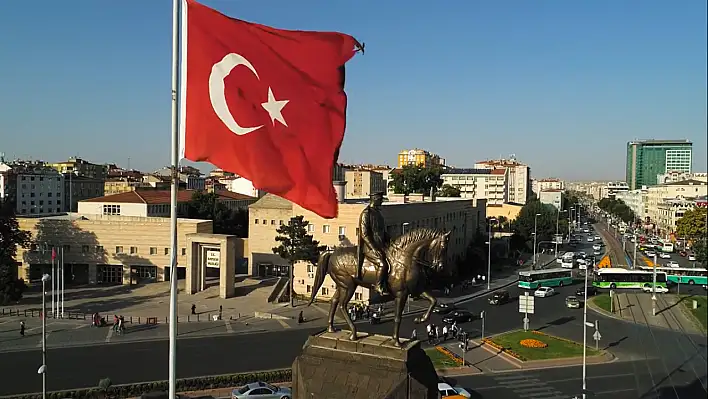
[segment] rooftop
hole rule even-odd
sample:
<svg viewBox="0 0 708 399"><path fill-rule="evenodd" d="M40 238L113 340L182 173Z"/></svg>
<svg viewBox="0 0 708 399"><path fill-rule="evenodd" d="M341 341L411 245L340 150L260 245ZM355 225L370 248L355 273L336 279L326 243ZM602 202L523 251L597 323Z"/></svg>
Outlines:
<svg viewBox="0 0 708 399"><path fill-rule="evenodd" d="M139 203L155 205L158 204L169 204L171 199L171 192L168 190L135 190L106 196L88 199L79 202L117 203ZM223 190L215 192L221 200L252 200L256 198L238 193ZM177 201L182 203L190 201L196 190L179 190Z"/></svg>
<svg viewBox="0 0 708 399"><path fill-rule="evenodd" d="M661 185L662 186L677 186L688 185L705 186L706 182L701 181L692 179L687 179L689 180L685 180L679 181L666 183Z"/></svg>
<svg viewBox="0 0 708 399"><path fill-rule="evenodd" d="M445 171L442 175L449 175L458 174L456 175L465 174L491 174L493 170L487 169L464 168L461 168L457 169L450 169Z"/></svg>
<svg viewBox="0 0 708 399"><path fill-rule="evenodd" d="M675 144L693 144L689 140L685 139L676 140L672 139L667 140L655 139L645 139L643 140L636 140L628 142L628 145L652 145Z"/></svg>
<svg viewBox="0 0 708 399"><path fill-rule="evenodd" d="M87 221L91 220L114 221L122 221L126 222L135 221L164 224L168 219L161 217L126 216L118 215L83 214L77 213L62 213L48 216L38 215L18 215L17 219L51 220L64 221ZM179 221L185 223L191 223L212 222L211 220L184 218L178 218Z"/></svg>

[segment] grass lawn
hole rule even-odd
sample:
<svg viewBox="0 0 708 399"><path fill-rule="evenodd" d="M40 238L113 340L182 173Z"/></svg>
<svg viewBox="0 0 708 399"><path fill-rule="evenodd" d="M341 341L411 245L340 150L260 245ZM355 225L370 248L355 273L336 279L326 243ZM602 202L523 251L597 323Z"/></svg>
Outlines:
<svg viewBox="0 0 708 399"><path fill-rule="evenodd" d="M428 355L436 369L442 368L446 368L461 367L455 361L446 355L434 348L425 349L425 353Z"/></svg>
<svg viewBox="0 0 708 399"><path fill-rule="evenodd" d="M592 300L594 304L595 305L601 309L606 311L609 312L611 311L611 300L609 294L610 293L601 293L594 297Z"/></svg>
<svg viewBox="0 0 708 399"><path fill-rule="evenodd" d="M537 334L530 331L515 331L493 337L492 341L508 350L512 351L519 355L524 360L535 360L552 359L574 357L582 356L583 350L582 345L574 342L564 340L547 335ZM529 348L522 346L519 342L524 339L535 339L543 342L549 345L545 348ZM587 356L591 356L599 354L593 349L587 348Z"/></svg>
<svg viewBox="0 0 708 399"><path fill-rule="evenodd" d="M704 296L690 296L682 299L682 303L697 320L698 320L704 331L708 331L708 297ZM693 310L692 305L694 299L698 302L698 308Z"/></svg>

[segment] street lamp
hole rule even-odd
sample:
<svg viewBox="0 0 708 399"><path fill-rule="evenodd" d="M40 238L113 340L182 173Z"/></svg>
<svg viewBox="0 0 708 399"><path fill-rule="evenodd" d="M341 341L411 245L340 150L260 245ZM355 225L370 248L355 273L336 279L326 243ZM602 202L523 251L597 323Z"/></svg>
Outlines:
<svg viewBox="0 0 708 399"><path fill-rule="evenodd" d="M537 230L537 218L542 214L538 213L537 212L534 218L534 232L533 234L534 238L534 242L533 246L534 246L532 269L533 267L535 270L536 259L536 254Z"/></svg>
<svg viewBox="0 0 708 399"><path fill-rule="evenodd" d="M38 371L39 374L42 374L42 398L46 399L46 391L47 393L46 384L46 322L46 282L51 278L49 274L44 274L41 279L42 283L42 364Z"/></svg>
<svg viewBox="0 0 708 399"><path fill-rule="evenodd" d="M570 241L571 232L571 228L573 216L575 208L574 207L570 207L570 210L568 216L568 223L569 239Z"/></svg>
<svg viewBox="0 0 708 399"><path fill-rule="evenodd" d="M554 252L556 259L558 256L558 249L559 221L559 217L561 213L564 213L568 211L566 210L558 210L557 214L556 229L556 236L554 237L555 245L555 252Z"/></svg>
<svg viewBox="0 0 708 399"><path fill-rule="evenodd" d="M488 292L490 290L491 278L491 256L492 234L492 224L498 221L497 220L496 218L490 218L488 222L489 228L488 243L488 260L487 283L487 288Z"/></svg>
<svg viewBox="0 0 708 399"><path fill-rule="evenodd" d="M587 335L587 294L588 272L587 268L586 266L585 277L584 295L583 312L583 355L582 378L582 383L583 399L587 398L585 392L587 387L586 384L586 359L587 341L586 343ZM596 259L593 256L593 265Z"/></svg>

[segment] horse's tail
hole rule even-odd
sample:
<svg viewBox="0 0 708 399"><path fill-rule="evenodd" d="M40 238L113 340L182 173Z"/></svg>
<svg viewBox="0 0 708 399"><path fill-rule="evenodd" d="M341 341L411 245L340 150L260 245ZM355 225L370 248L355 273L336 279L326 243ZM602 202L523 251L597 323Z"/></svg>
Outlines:
<svg viewBox="0 0 708 399"><path fill-rule="evenodd" d="M327 251L320 254L318 259L317 268L311 294L311 298L308 304L309 307L314 301L319 290L323 284L326 276L327 276L329 267L329 263L332 253L331 251Z"/></svg>

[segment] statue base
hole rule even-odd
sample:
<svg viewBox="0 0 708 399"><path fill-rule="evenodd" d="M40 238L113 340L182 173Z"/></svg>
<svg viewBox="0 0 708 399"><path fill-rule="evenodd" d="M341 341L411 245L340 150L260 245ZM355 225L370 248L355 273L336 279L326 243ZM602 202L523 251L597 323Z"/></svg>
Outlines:
<svg viewBox="0 0 708 399"><path fill-rule="evenodd" d="M349 341L349 331L340 331L333 333L325 332L309 337L303 348L302 352L293 363L293 399L345 399L433 399L439 397L437 387L438 377L432 362L420 346L420 341L403 340L403 346L397 348L390 337L363 333L359 333L357 341Z"/></svg>

